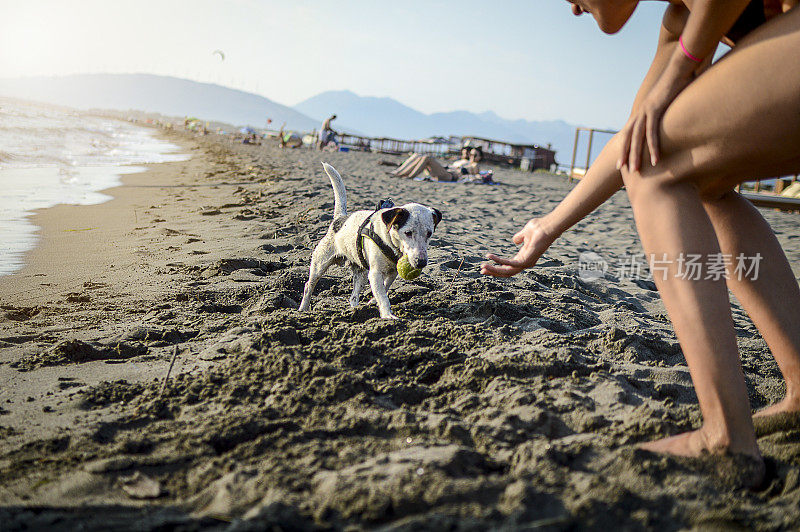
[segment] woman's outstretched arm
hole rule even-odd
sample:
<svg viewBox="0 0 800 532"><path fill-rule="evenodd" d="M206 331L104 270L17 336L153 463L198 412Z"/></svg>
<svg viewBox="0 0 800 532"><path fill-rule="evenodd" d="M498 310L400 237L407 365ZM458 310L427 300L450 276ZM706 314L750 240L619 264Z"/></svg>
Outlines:
<svg viewBox="0 0 800 532"><path fill-rule="evenodd" d="M513 238L513 243L522 246L513 258L503 258L491 253L486 258L492 262L481 265L481 273L498 277L509 277L535 265L538 259L559 236L602 204L622 187L622 179L617 164L622 147L620 134L616 134L608 143L580 181L553 211L540 218L531 220ZM669 6L665 14L655 57L635 98L631 115L635 113L665 69L678 45L678 38L688 15L685 8Z"/></svg>
<svg viewBox="0 0 800 532"><path fill-rule="evenodd" d="M582 179L559 204L548 214L540 218L531 220L512 239L514 243L521 246L514 258L503 258L491 253L485 257L493 263L482 263L481 273L498 277L509 277L535 265L539 258L560 235L598 207L623 186L620 171L615 168L620 149L618 133L605 147Z"/></svg>

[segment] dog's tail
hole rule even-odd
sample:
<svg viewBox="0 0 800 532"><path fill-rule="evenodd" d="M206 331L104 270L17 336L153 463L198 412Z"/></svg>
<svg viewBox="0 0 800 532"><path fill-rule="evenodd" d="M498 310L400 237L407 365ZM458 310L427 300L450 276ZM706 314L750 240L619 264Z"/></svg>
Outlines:
<svg viewBox="0 0 800 532"><path fill-rule="evenodd" d="M347 213L347 202L345 185L341 177L334 167L324 162L323 161L322 165L331 182L334 192L335 199L334 208L334 218L341 216L345 216Z"/></svg>

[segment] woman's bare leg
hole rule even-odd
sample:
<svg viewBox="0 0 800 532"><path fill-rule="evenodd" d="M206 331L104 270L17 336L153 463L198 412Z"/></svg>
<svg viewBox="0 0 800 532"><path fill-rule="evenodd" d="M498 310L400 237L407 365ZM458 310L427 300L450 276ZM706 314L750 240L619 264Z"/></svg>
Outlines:
<svg viewBox="0 0 800 532"><path fill-rule="evenodd" d="M787 309L800 309L800 288L788 261L773 231L760 213L751 203L735 192L728 192L721 197L704 201L704 207L711 220L723 253L731 257L732 261L728 273L728 286L751 318L768 345L780 368L786 382L786 394L782 401L759 412L757 416L771 415L782 412L800 412L800 313L787 311ZM757 275L743 275L735 270L738 256L749 258L760 256Z"/></svg>
<svg viewBox="0 0 800 532"><path fill-rule="evenodd" d="M703 427L697 431L647 444L645 449L682 455L699 455L704 451L719 452L727 450L758 456L745 383L740 364L727 290L724 279L682 279L678 270L679 258L691 253L707 257L720 251L713 227L704 209L697 189L689 183L670 183L655 179L637 178L625 170L624 174L637 226L646 253L660 263L652 266L654 280L670 317L691 373L704 421Z"/></svg>
<svg viewBox="0 0 800 532"><path fill-rule="evenodd" d="M416 177L426 170L434 177L441 181L452 181L452 176L437 160L430 156L426 155L413 154L405 163L391 174L401 177L407 177L412 178Z"/></svg>
<svg viewBox="0 0 800 532"><path fill-rule="evenodd" d="M720 252L720 242L700 197L717 197L744 179L784 175L800 169L800 157L796 151L800 141L800 69L795 68L794 55L800 47L800 10L796 9L758 28L725 58L688 86L668 109L661 124L662 160L656 167L647 166L639 172L622 171L645 252L660 260L665 256L669 262L654 269L654 277L687 360L704 420L701 429L644 445L647 450L683 455L697 455L705 450L713 452L732 451L758 457L757 448L724 279L689 280L677 276L680 254L699 254L705 259ZM751 235L743 235L742 247L755 250L764 244ZM796 312L786 307L784 312Z"/></svg>
<svg viewBox="0 0 800 532"><path fill-rule="evenodd" d="M432 158L427 155L421 155L417 160L414 166L410 169L408 173L408 177L414 178L422 174L428 167Z"/></svg>
<svg viewBox="0 0 800 532"><path fill-rule="evenodd" d="M425 169L429 172L431 176L435 177L438 181L453 181L453 177L437 160L433 158L429 158Z"/></svg>

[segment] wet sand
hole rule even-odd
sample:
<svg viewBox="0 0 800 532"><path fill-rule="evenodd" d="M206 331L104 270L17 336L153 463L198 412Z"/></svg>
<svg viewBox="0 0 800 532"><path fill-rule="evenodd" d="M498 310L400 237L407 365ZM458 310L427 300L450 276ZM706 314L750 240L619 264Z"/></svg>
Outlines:
<svg viewBox="0 0 800 532"><path fill-rule="evenodd" d="M578 276L578 254L595 251L615 265L640 249L626 196L620 193L557 242L534 269L507 281L482 277L477 268L487 250L512 253L511 235L531 217L549 211L570 188L563 177L495 168L496 185L428 183L387 177L384 162L401 162L401 157L364 153L326 153L232 144L227 139L168 133L166 138L185 147L192 160L151 166L147 173L128 175L108 203L92 206L58 206L35 215L43 238L23 271L0 279L0 518L14 530L24 526L74 528L294 529L481 530L488 528L575 529L793 528L800 519L800 428L792 422L763 428L758 439L768 464L768 481L758 490L743 489L732 460L680 460L637 451L635 443L683 431L699 424L699 414L686 365L653 283L616 277L588 283ZM349 309L350 273L334 266L319 284L309 314L296 313L311 251L330 223L334 196L319 161L331 162L345 178L350 209L371 208L381 198L425 203L444 211L423 276L412 282L399 280L389 294L397 322L381 321L374 305ZM763 407L783 396L780 372L751 322L738 305L733 309L753 409ZM797 215L765 211L794 266L800 264ZM162 383L177 352L168 383Z"/></svg>

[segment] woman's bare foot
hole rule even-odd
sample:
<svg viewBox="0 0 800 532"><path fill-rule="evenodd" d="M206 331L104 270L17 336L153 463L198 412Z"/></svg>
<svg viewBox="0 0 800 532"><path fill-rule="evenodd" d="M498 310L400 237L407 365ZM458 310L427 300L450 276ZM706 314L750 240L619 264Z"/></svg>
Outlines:
<svg viewBox="0 0 800 532"><path fill-rule="evenodd" d="M700 431L693 431L637 445L639 448L651 452L661 454L670 454L680 456L696 457L701 455L704 449L702 438L698 435Z"/></svg>
<svg viewBox="0 0 800 532"><path fill-rule="evenodd" d="M753 424L757 436L760 437L779 432L796 429L800 426L800 401L794 396L787 396L783 400L756 413L753 417Z"/></svg>
<svg viewBox="0 0 800 532"><path fill-rule="evenodd" d="M732 442L730 438L725 436L711 437L702 428L697 430L641 444L637 447L647 451L662 454L668 454L687 457L699 457L705 454L712 454L716 455L728 453L749 455L760 460L761 456L754 439L749 443L746 438L743 442Z"/></svg>
<svg viewBox="0 0 800 532"><path fill-rule="evenodd" d="M744 449L733 448L731 444L720 441L713 444L703 432L703 429L689 432L638 445L639 448L653 453L692 458L711 458L711 474L737 487L757 488L762 487L766 474L766 467L756 445L743 445Z"/></svg>
<svg viewBox="0 0 800 532"><path fill-rule="evenodd" d="M777 403L761 410L755 413L753 417L754 419L763 418L780 414L789 414L796 413L800 414L800 398L793 396L787 396L784 399Z"/></svg>

